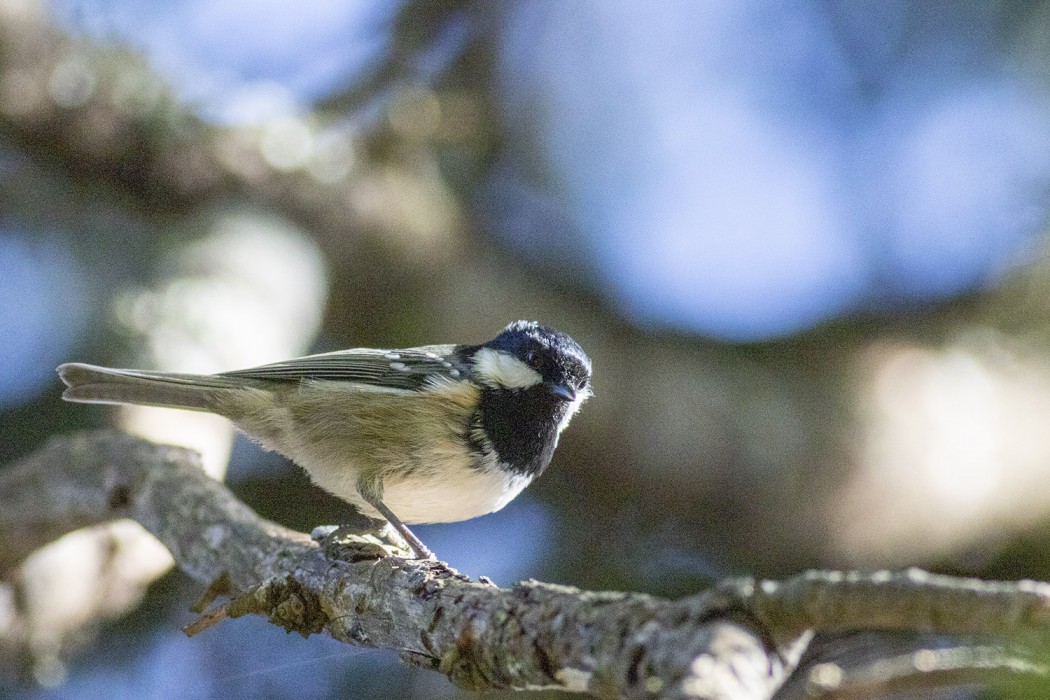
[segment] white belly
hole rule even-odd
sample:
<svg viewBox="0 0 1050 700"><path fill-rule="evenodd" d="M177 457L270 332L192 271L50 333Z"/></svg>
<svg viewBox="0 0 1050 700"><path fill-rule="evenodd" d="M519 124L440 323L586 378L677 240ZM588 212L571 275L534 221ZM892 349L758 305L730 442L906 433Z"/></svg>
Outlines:
<svg viewBox="0 0 1050 700"><path fill-rule="evenodd" d="M386 477L383 484L383 503L400 519L407 524L455 522L469 519L500 510L518 495L532 480L531 476L510 474L493 467L485 470L447 466L440 470L406 478ZM356 489L356 470L315 468L308 470L315 483L337 496L353 504L365 515L379 519L384 517L362 500Z"/></svg>
<svg viewBox="0 0 1050 700"><path fill-rule="evenodd" d="M385 480L383 503L405 523L433 523L461 521L500 510L512 500L528 485L532 477L511 474L497 470L481 471L464 468L441 476L424 479Z"/></svg>

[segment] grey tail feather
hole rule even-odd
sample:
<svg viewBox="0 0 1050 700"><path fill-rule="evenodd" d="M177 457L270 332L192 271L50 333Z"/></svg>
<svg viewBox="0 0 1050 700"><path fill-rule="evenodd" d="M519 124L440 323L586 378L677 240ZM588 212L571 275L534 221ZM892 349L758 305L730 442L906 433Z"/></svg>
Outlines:
<svg viewBox="0 0 1050 700"><path fill-rule="evenodd" d="M114 404L130 404L209 411L215 408L216 399L228 390L244 386L244 382L211 375L196 375L106 368L80 363L66 363L57 368L59 376L68 387L61 398L71 402Z"/></svg>

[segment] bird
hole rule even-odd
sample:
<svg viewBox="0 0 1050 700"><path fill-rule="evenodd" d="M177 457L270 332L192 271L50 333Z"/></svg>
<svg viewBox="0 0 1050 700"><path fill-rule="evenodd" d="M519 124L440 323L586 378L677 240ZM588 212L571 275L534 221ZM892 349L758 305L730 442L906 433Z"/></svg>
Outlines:
<svg viewBox="0 0 1050 700"><path fill-rule="evenodd" d="M569 335L532 321L515 321L486 343L431 345L394 350L359 348L316 354L246 369L203 375L101 367L77 362L61 364L56 370L66 386L62 398L71 402L145 405L209 412L223 416L265 449L279 452L304 469L316 485L350 503L366 517L389 522L419 559L434 559L434 555L406 526L411 524L457 522L500 510L548 467L563 430L591 394L591 359Z"/></svg>

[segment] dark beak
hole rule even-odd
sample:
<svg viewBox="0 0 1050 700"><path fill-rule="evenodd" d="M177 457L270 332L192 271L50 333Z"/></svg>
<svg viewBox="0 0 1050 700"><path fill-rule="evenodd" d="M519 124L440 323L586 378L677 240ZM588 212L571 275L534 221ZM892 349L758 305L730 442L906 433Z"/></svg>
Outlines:
<svg viewBox="0 0 1050 700"><path fill-rule="evenodd" d="M547 384L548 389L556 396L566 401L570 402L576 399L577 394L576 390L569 386L564 384L550 383Z"/></svg>

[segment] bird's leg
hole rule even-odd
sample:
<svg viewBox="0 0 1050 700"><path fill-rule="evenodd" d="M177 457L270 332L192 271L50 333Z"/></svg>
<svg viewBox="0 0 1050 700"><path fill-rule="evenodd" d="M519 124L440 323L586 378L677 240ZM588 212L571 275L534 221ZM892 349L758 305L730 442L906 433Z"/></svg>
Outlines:
<svg viewBox="0 0 1050 700"><path fill-rule="evenodd" d="M395 529L408 544L418 559L427 559L436 560L435 556L388 507L382 502L381 493L382 489L381 485L374 482L363 482L358 483L358 491L362 498L382 515Z"/></svg>
<svg viewBox="0 0 1050 700"><path fill-rule="evenodd" d="M417 559L429 559L433 560L437 558L386 505L381 500L377 499L368 503L382 514L405 540L416 555Z"/></svg>

